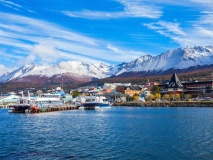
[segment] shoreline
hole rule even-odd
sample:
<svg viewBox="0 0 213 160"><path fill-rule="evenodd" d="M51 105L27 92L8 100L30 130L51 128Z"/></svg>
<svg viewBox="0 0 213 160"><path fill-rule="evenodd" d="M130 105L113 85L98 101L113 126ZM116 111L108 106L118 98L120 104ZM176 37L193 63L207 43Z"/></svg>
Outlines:
<svg viewBox="0 0 213 160"><path fill-rule="evenodd" d="M213 109L213 101L194 101L190 102L186 101L179 101L163 102L147 101L148 102L134 101L132 102L125 102L115 103L114 102L113 107L119 106L140 107L212 107Z"/></svg>

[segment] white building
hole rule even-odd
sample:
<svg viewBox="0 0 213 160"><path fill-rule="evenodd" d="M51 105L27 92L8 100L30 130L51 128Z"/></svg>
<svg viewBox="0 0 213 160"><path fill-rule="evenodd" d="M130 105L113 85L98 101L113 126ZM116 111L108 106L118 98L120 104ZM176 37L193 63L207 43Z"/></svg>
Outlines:
<svg viewBox="0 0 213 160"><path fill-rule="evenodd" d="M104 90L110 89L111 91L115 91L116 87L119 86L129 86L132 84L130 83L104 83L103 87L103 91Z"/></svg>

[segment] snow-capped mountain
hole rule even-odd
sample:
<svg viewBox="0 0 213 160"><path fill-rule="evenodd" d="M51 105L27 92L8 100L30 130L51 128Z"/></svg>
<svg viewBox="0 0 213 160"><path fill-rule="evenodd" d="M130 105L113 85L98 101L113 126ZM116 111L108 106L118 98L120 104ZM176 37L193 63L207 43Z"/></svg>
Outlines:
<svg viewBox="0 0 213 160"><path fill-rule="evenodd" d="M165 71L171 69L186 69L190 67L194 67L198 66L209 65L213 64L213 47L211 46L202 47L200 46L198 46L193 47L179 48L172 50L170 50L157 56L155 56L146 61L143 62L139 65L127 71L139 72L144 71L146 72L163 71Z"/></svg>
<svg viewBox="0 0 213 160"><path fill-rule="evenodd" d="M102 63L98 64L89 63L83 62L71 61L67 61L69 62L61 62L56 65L50 66L40 66L35 64L25 65L22 67L6 75L2 75L0 78L0 82L4 82L12 80L29 76L49 77L49 78L59 74L59 76L62 74L68 76L82 78L82 77L91 79L95 78L99 79L107 77L112 66L107 65Z"/></svg>
<svg viewBox="0 0 213 160"><path fill-rule="evenodd" d="M153 57L150 55L146 55L144 56L140 56L142 57L135 59L137 60L132 61L129 63L123 63L118 65L113 68L111 74L114 75L119 75L125 72L131 72L133 68L135 68L139 67L145 62L151 59Z"/></svg>
<svg viewBox="0 0 213 160"><path fill-rule="evenodd" d="M48 67L44 66L40 66L33 63L33 64L28 65L24 65L24 66L18 69L11 72L12 73L5 74L0 77L0 82L3 82L12 80L18 78L27 76L32 75L42 75L42 70L46 69Z"/></svg>
<svg viewBox="0 0 213 160"><path fill-rule="evenodd" d="M143 76L147 73L152 74L159 73L163 73L169 70L182 70L186 71L187 68L207 66L213 65L213 47L211 46L201 47L203 46L195 46L193 47L179 48L168 51L156 56L146 55L128 63L123 63L116 66L109 65L101 63L94 64L94 63L81 62L73 61L61 62L55 65L51 66L41 66L34 64L26 65L10 73L2 75L0 78L0 82L15 81L21 78L23 82L26 77L33 76L40 77L44 77L48 78L60 76L62 74L68 78L70 77L73 81L73 82L78 81L88 81L94 79L100 79L108 77L121 75L123 74L127 75L131 72L134 73L138 73L143 72Z"/></svg>

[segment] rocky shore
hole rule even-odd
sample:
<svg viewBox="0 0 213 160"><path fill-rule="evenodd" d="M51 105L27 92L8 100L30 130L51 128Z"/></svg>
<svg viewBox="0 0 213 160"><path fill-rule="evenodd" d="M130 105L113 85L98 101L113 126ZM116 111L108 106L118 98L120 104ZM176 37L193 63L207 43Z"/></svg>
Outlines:
<svg viewBox="0 0 213 160"><path fill-rule="evenodd" d="M132 107L130 106L135 107L213 107L213 101L194 101L190 102L186 101L180 101L164 102L147 101L145 102L137 101L134 101L130 102L126 102L114 103L113 106L127 106Z"/></svg>

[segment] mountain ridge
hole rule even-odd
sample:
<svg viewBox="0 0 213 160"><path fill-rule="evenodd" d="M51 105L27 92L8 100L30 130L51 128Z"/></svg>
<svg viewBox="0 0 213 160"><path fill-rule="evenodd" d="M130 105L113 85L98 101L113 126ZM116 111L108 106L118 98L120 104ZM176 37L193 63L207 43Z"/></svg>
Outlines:
<svg viewBox="0 0 213 160"><path fill-rule="evenodd" d="M25 65L22 67L7 74L0 76L0 82L2 83L11 81L12 82L20 81L24 82L25 80L30 81L30 77L34 76L34 79L41 77L46 77L45 80L52 79L54 82L54 77L61 76L65 77L69 82L69 76L72 83L79 82L83 82L90 81L94 79L101 79L109 77L127 77L133 75L139 76L154 75L158 75L175 71L175 70L180 71L187 72L187 70L195 70L197 66L197 68L204 66L204 68L213 65L213 46L194 46L192 47L178 48L167 51L155 56L147 55L142 56L128 63L126 62L119 64L115 66L102 63L95 63L72 61L63 61L55 65L51 66L40 66L34 63Z"/></svg>

